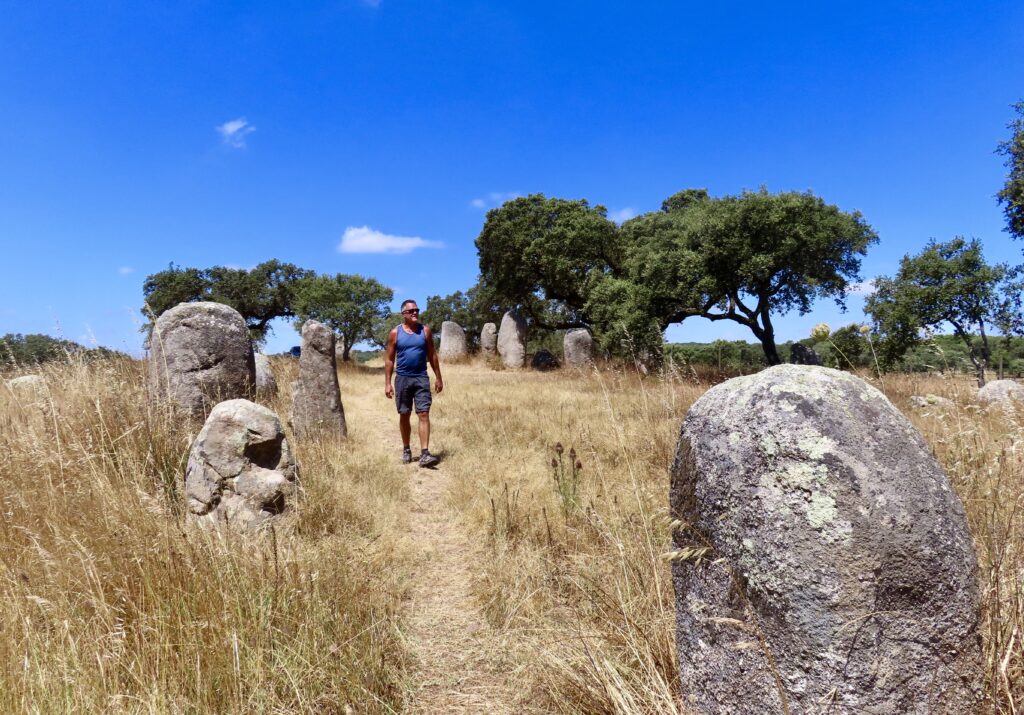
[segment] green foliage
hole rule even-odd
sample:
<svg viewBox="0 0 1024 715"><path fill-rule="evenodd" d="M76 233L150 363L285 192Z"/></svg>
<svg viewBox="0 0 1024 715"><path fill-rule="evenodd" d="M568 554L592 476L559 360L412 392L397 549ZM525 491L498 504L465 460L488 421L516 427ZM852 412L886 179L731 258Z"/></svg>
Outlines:
<svg viewBox="0 0 1024 715"><path fill-rule="evenodd" d="M661 205L661 212L668 213L685 210L696 203L707 201L711 199L706 188L699 189L684 189L674 194L663 201Z"/></svg>
<svg viewBox="0 0 1024 715"><path fill-rule="evenodd" d="M365 340L375 342L379 345L386 345L386 332L384 341L379 341L380 322L391 314L389 306L393 298L393 291L375 279L349 274L338 274L334 276L309 276L296 283L294 290L294 309L297 320L295 328L299 329L305 320L314 319L330 327L338 334L343 350L342 360L349 360L352 345Z"/></svg>
<svg viewBox="0 0 1024 715"><path fill-rule="evenodd" d="M576 327L590 323L584 311L589 281L593 275L612 271L621 263L622 251L616 225L606 217L604 206L590 206L586 200L565 200L534 194L515 199L489 212L476 242L480 261L481 285L493 302L506 308L518 308L533 324L550 329Z"/></svg>
<svg viewBox="0 0 1024 715"><path fill-rule="evenodd" d="M997 194L999 202L1003 205L1008 231L1014 238L1024 238L1024 102L1019 102L1013 106L1017 116L1007 127L1013 132L1010 138L999 145L998 151L1006 157L1005 164L1008 170L1004 186Z"/></svg>
<svg viewBox="0 0 1024 715"><path fill-rule="evenodd" d="M0 338L0 366L24 366L47 363L53 361L65 361L73 357L102 358L117 356L128 357L123 353L102 347L87 348L73 341L56 338L41 334L16 334L8 333Z"/></svg>
<svg viewBox="0 0 1024 715"><path fill-rule="evenodd" d="M878 237L858 212L846 213L810 193L788 192L770 195L765 189L714 199L703 198L699 190L679 193L665 202L669 209L640 216L622 225L623 243L629 247L624 264L626 276L633 288L607 287L600 300L616 295L633 303L614 309L638 325L656 321L662 330L669 325L697 315L711 320L731 320L749 328L761 343L768 364L780 363L770 316L795 310L804 315L816 299L833 298L842 308L850 282L859 280L860 258Z"/></svg>
<svg viewBox="0 0 1024 715"><path fill-rule="evenodd" d="M992 354L987 334L994 328L1004 334L1019 333L1021 329L1021 297L1017 271L1004 264L988 265L983 257L981 243L976 238L969 241L959 237L947 242L930 241L918 255L905 255L895 278L881 276L874 281L876 292L868 298L865 308L882 337L880 358L885 366L896 365L908 350L928 339L928 334L949 325L967 349L982 384Z"/></svg>
<svg viewBox="0 0 1024 715"><path fill-rule="evenodd" d="M467 346L471 349L476 349L479 344L480 331L485 323L492 322L499 324L504 311L494 300L490 291L478 283L463 294L462 290L446 296L433 295L427 298L426 307L421 314L421 322L427 324L439 335L443 321L455 321L466 331Z"/></svg>
<svg viewBox="0 0 1024 715"><path fill-rule="evenodd" d="M827 340L815 344L814 348L823 359L823 364L829 367L846 370L851 370L869 366L871 362L870 348L867 336L862 333L860 324L850 324L831 333Z"/></svg>
<svg viewBox="0 0 1024 715"><path fill-rule="evenodd" d="M182 302L209 301L224 303L236 309L245 320L255 341L263 342L272 319L294 317L293 302L295 285L300 280L313 274L292 264L269 259L250 270L230 268L219 266L203 269L177 267L172 263L168 269L148 276L143 285L145 306L141 311L148 317L157 316ZM143 329L148 330L149 323Z"/></svg>

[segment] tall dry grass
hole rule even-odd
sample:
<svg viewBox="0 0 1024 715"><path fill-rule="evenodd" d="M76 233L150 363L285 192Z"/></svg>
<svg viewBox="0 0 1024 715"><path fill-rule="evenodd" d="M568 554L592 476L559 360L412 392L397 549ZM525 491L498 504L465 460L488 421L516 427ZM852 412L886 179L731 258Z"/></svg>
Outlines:
<svg viewBox="0 0 1024 715"><path fill-rule="evenodd" d="M413 708L403 633L403 593L416 568L406 539L409 472L394 468L399 449L360 422L371 414L393 426L391 408L382 397L379 371L343 370L342 387L352 435L346 443L296 443L305 492L294 517L263 539L230 538L191 529L180 510L180 485L190 440L199 427L148 407L138 364L115 361L47 367L50 395L36 404L17 404L16 396L0 387L0 564L0 712L346 712L393 712ZM667 470L684 413L708 386L697 374L641 377L627 371L512 373L473 363L445 367L446 393L434 400L434 450L444 454L452 508L479 547L471 555L475 592L502 649L501 658L521 695L513 711L573 713L683 713L676 677L673 597L668 565L661 559L669 544ZM964 500L979 553L987 681L992 713L1018 713L1024 701L1024 545L1020 512L1024 496L1024 418L974 409L970 380L886 375L880 386L925 434ZM928 393L951 397L958 407L949 413L911 411L908 397ZM277 362L279 385L288 386L295 362ZM286 415L287 392L270 406Z"/></svg>
<svg viewBox="0 0 1024 715"><path fill-rule="evenodd" d="M39 371L48 381L49 394L34 396L0 388L0 565L0 712L74 713L101 712L297 713L392 712L402 710L405 666L398 628L402 547L398 540L404 486L371 441L296 443L304 494L293 517L259 538L212 533L191 527L182 512L180 493L189 446L200 425L147 404L140 364L127 360L52 366ZM271 405L285 418L285 397ZM283 361L279 366L285 374L295 367Z"/></svg>

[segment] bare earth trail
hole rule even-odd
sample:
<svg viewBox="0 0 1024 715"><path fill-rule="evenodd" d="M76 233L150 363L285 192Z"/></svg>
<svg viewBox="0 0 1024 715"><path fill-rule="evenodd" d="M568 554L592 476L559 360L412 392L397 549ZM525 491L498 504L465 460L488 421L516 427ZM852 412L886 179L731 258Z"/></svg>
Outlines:
<svg viewBox="0 0 1024 715"><path fill-rule="evenodd" d="M342 394L351 427L366 431L410 481L409 535L418 550L406 612L408 646L413 657L413 685L410 695L410 712L419 714L462 713L517 713L511 676L498 660L506 650L500 635L489 626L471 592L472 565L478 558L459 518L448 505L447 494L455 466L444 463L432 470L399 463L400 443L394 402L384 398L382 377L351 379L342 374ZM435 454L444 441L436 423L431 445ZM414 417L412 443L416 455L418 442Z"/></svg>

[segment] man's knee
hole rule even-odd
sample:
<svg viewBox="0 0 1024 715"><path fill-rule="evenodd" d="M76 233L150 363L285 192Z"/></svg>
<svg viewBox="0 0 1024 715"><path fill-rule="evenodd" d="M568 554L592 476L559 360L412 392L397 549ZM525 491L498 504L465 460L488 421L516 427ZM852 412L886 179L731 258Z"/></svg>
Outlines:
<svg viewBox="0 0 1024 715"><path fill-rule="evenodd" d="M429 421L429 411L424 411L420 412L417 412L417 415L420 421Z"/></svg>

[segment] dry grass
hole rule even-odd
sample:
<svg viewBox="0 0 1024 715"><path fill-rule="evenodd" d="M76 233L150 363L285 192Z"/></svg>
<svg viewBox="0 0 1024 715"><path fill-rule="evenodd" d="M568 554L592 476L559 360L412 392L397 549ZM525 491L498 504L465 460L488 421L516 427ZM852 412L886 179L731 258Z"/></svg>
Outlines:
<svg viewBox="0 0 1024 715"><path fill-rule="evenodd" d="M346 370L341 377L352 438L345 444L298 443L305 495L294 518L280 525L274 539L225 539L190 529L179 510L178 491L190 440L197 427L148 410L137 363L113 362L47 368L52 393L42 406L17 406L13 395L0 388L0 482L3 500L0 550L4 573L0 587L0 712L345 712L405 711L415 690L403 635L409 605L401 602L416 574L407 537L408 473L394 468L398 444L385 443L359 420L394 420L375 371ZM661 557L668 544L667 471L683 415L707 385L691 376L638 377L628 372L518 373L469 364L446 367L446 393L435 400L435 451L442 451L452 487L447 499L473 543L485 546L469 563L474 589L520 694L516 712L617 713L681 713L675 670L673 599L668 567ZM965 501L981 564L988 685L994 713L1016 713L1024 700L1024 545L1020 513L1024 494L1024 420L973 410L969 380L887 376L882 387L923 431ZM948 415L911 413L908 396L927 392L952 397L959 407ZM561 489L550 463L562 443ZM574 486L568 460L571 447L582 465ZM287 394L272 406L284 416Z"/></svg>
<svg viewBox="0 0 1024 715"><path fill-rule="evenodd" d="M404 489L372 441L296 444L305 494L294 518L260 538L225 537L190 528L181 511L179 495L189 446L199 425L147 407L139 364L128 361L51 367L43 371L51 392L38 403L0 388L0 484L2 488L0 614L0 712L65 712L342 713L350 702L362 713L402 710L404 663L396 626L399 601L400 503Z"/></svg>

